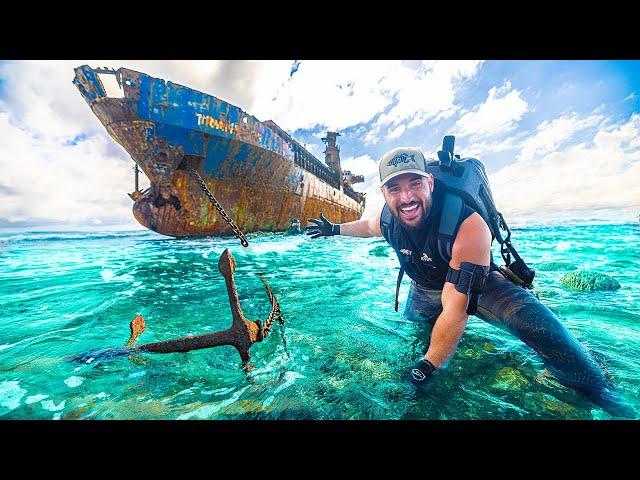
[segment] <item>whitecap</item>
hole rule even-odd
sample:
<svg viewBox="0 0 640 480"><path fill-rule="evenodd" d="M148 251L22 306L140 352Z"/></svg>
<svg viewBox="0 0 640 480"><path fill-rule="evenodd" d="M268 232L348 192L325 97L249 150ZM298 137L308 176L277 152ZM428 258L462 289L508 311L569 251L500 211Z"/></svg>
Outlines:
<svg viewBox="0 0 640 480"><path fill-rule="evenodd" d="M135 278L129 274L117 275L110 269L104 269L99 273L105 282L118 281L131 281Z"/></svg>
<svg viewBox="0 0 640 480"><path fill-rule="evenodd" d="M556 245L556 246L555 250L559 252L564 252L568 250L573 246L573 242L569 241L559 241Z"/></svg>
<svg viewBox="0 0 640 480"><path fill-rule="evenodd" d="M291 371L287 371L284 375L284 383L275 389L273 392L275 394L290 386L294 383L296 379L305 378L304 376L297 372Z"/></svg>
<svg viewBox="0 0 640 480"><path fill-rule="evenodd" d="M275 398L275 396L273 395L271 395L264 401L262 405L263 409L264 409L268 408Z"/></svg>
<svg viewBox="0 0 640 480"><path fill-rule="evenodd" d="M232 387L228 388L220 388L212 390L204 391L200 392L203 394L207 395L211 395L212 394L217 396L224 395L231 392L235 390L235 387Z"/></svg>
<svg viewBox="0 0 640 480"><path fill-rule="evenodd" d="M28 392L19 386L19 381L5 381L0 384L0 406L7 408L11 410L19 407L23 396Z"/></svg>
<svg viewBox="0 0 640 480"><path fill-rule="evenodd" d="M130 290L128 290L120 292L117 292L116 295L124 295L130 297L134 295L136 290L134 289Z"/></svg>
<svg viewBox="0 0 640 480"><path fill-rule="evenodd" d="M41 405L43 409L54 412L63 410L65 406L66 402L64 399L60 404L56 405L54 401L50 400L46 400L41 402Z"/></svg>
<svg viewBox="0 0 640 480"><path fill-rule="evenodd" d="M259 243L252 242L245 252L249 254L261 255L269 253L282 253L293 250L298 249L302 243L304 239L298 238L290 241L278 241Z"/></svg>
<svg viewBox="0 0 640 480"><path fill-rule="evenodd" d="M38 395L33 395L26 398L25 403L25 404L29 404L36 403L49 397L49 395L37 394Z"/></svg>
<svg viewBox="0 0 640 480"><path fill-rule="evenodd" d="M110 282L115 276L115 275L112 270L107 270L101 270L100 274L104 281L106 282Z"/></svg>
<svg viewBox="0 0 640 480"><path fill-rule="evenodd" d="M186 420L195 417L202 419L210 418L212 414L229 405L237 401L240 396L243 392L249 388L249 385L248 385L227 399L212 405L206 405L197 409L197 410L180 415L177 419L180 420Z"/></svg>
<svg viewBox="0 0 640 480"><path fill-rule="evenodd" d="M604 410L600 409L592 409L590 412L593 420L610 420L611 416L604 412Z"/></svg>
<svg viewBox="0 0 640 480"><path fill-rule="evenodd" d="M80 385L84 382L84 378L82 377L76 376L72 376L64 380L64 382L68 387L73 388L74 388Z"/></svg>

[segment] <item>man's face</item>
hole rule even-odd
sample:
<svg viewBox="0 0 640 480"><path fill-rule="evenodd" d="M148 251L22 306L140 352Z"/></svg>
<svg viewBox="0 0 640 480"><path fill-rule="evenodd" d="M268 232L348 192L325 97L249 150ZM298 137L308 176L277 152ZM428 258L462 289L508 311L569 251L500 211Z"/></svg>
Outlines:
<svg viewBox="0 0 640 480"><path fill-rule="evenodd" d="M427 217L432 205L432 193L434 184L434 180L432 176L427 177L412 173L408 173L397 176L388 181L381 189L386 202L392 214L406 227L415 229L421 226L423 221Z"/></svg>

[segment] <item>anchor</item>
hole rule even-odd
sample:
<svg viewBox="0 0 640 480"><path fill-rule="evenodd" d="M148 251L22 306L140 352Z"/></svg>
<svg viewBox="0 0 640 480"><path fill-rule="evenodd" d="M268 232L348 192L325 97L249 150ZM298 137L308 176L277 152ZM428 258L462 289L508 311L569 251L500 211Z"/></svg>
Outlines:
<svg viewBox="0 0 640 480"><path fill-rule="evenodd" d="M152 353L164 353L183 352L225 345L229 345L235 347L241 357L243 370L248 372L254 367L251 363L249 350L252 345L265 339L270 331L274 321L278 320L280 325L284 325L279 303L263 275L259 274L261 280L265 288L271 304L271 311L264 323L259 320L255 322L248 319L244 316L240 303L234 277L236 262L230 251L226 248L221 255L218 264L219 270L225 280L227 290L233 318L231 327L225 330L193 336L184 337L134 346L138 338L144 331L146 327L143 315L137 315L130 323L130 336L124 347L115 348L99 351L90 351L73 357L71 361L82 363L90 363L94 360L99 360L145 352Z"/></svg>

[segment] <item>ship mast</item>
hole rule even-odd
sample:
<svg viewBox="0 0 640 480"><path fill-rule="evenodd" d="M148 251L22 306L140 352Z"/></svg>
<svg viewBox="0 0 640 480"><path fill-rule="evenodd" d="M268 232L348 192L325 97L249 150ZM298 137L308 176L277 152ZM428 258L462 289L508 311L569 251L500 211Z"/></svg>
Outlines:
<svg viewBox="0 0 640 480"><path fill-rule="evenodd" d="M340 190L343 191L344 180L340 162L340 151L339 146L336 145L337 137L341 133L333 132L327 132L327 136L321 139L327 146L324 152L325 154L325 163L334 173L337 177L339 184Z"/></svg>
<svg viewBox="0 0 640 480"><path fill-rule="evenodd" d="M134 167L135 177L135 191L138 192L139 190L139 168L137 163L136 162Z"/></svg>

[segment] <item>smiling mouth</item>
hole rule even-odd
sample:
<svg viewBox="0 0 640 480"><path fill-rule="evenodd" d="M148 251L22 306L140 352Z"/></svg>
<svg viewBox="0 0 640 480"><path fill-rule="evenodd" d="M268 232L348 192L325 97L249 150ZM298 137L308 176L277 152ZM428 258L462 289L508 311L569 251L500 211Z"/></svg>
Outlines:
<svg viewBox="0 0 640 480"><path fill-rule="evenodd" d="M409 220L415 218L418 214L420 210L420 202L415 202L407 206L401 207L400 206L399 211L402 218Z"/></svg>

